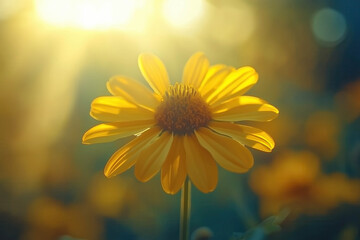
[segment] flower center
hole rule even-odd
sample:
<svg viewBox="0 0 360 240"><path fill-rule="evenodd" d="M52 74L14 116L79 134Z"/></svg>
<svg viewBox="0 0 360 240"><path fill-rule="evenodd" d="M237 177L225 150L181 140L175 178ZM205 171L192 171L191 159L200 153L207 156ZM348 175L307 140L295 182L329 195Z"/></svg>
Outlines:
<svg viewBox="0 0 360 240"><path fill-rule="evenodd" d="M155 119L157 123L162 129L179 135L192 134L194 130L207 125L211 119L211 112L208 105L196 90L192 87L176 83L174 86L170 86L163 97L163 100L156 110L155 115Z"/></svg>

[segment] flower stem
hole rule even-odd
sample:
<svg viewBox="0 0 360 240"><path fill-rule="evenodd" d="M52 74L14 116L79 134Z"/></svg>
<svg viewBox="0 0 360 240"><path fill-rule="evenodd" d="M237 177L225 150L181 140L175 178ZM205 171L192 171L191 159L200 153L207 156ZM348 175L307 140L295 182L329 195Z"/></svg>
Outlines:
<svg viewBox="0 0 360 240"><path fill-rule="evenodd" d="M182 188L181 194L181 198L180 219L180 230L179 239L182 240L188 240L189 238L189 224L191 208L191 184L188 178L187 177Z"/></svg>

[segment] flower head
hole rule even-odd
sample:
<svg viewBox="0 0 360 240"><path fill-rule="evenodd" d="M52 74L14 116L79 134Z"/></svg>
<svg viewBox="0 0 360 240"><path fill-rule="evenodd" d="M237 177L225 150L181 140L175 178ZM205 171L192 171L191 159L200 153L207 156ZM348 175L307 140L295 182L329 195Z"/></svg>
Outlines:
<svg viewBox="0 0 360 240"><path fill-rule="evenodd" d="M104 172L108 178L124 172L135 165L135 175L139 181L147 182L161 170L161 183L165 192L173 194L179 190L188 176L195 186L204 193L213 191L216 187L218 179L218 173L217 164L229 171L243 174L253 166L253 159L252 155L245 145L268 153L274 148L274 141L269 135L260 129L239 124L238 121L270 121L278 115L278 109L259 98L251 96L242 96L258 81L258 75L252 67L242 67L238 69L223 65L209 66L209 62L203 53L195 53L185 65L182 82L171 86L165 67L159 58L150 54L143 54L139 56L139 65L141 72L153 91L134 80L126 77L118 76L112 78L107 82L107 87L112 96L99 97L92 101L90 115L95 119L105 122L90 129L83 135L83 143L88 144L113 141L117 139L137 134L137 137L122 147L113 154L105 167Z"/></svg>

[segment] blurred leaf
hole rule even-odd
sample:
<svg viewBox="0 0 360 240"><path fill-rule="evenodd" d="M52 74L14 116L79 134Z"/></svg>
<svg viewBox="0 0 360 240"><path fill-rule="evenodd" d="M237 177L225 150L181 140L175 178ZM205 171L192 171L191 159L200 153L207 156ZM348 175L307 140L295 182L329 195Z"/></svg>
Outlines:
<svg viewBox="0 0 360 240"><path fill-rule="evenodd" d="M231 239L232 240L260 240L265 239L266 236L271 234L272 233L277 232L281 230L281 226L280 225L285 219L289 214L290 211L287 209L283 209L279 214L279 215L269 217L255 227L250 229L244 233L234 233Z"/></svg>

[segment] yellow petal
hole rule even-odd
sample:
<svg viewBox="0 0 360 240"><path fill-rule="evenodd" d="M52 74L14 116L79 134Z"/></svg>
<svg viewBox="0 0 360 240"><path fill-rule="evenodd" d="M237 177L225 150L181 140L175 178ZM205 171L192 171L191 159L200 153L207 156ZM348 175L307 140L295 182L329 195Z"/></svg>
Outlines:
<svg viewBox="0 0 360 240"><path fill-rule="evenodd" d="M210 68L203 82L199 88L198 90L205 100L215 91L217 90L218 86L220 86L224 79L233 71L233 67L228 67L224 65L215 65Z"/></svg>
<svg viewBox="0 0 360 240"><path fill-rule="evenodd" d="M227 68L227 66L223 64L218 64L210 66L209 66L208 70L205 76L198 89L199 92L213 76L223 69Z"/></svg>
<svg viewBox="0 0 360 240"><path fill-rule="evenodd" d="M119 76L115 76L110 79L107 84L108 91L112 94L116 96L120 96L132 103L154 110L158 105L160 101L151 91L142 84L135 80L125 77Z"/></svg>
<svg viewBox="0 0 360 240"><path fill-rule="evenodd" d="M199 88L199 91L203 86L204 88L204 86L209 79L215 75L215 74L223 69L227 68L227 66L223 64L215 64L217 65L213 65L208 68L208 72L206 74L204 79L201 84Z"/></svg>
<svg viewBox="0 0 360 240"><path fill-rule="evenodd" d="M198 52L193 55L190 58L187 62L184 68L183 77L183 82L185 85L189 85L195 88L196 90L200 86L208 70L209 65L209 61L208 60L203 53L199 52Z"/></svg>
<svg viewBox="0 0 360 240"><path fill-rule="evenodd" d="M166 193L170 194L174 194L178 192L182 186L184 182L186 177L185 152L183 144L183 136L179 136L175 135L173 142L161 171L161 183L163 188Z"/></svg>
<svg viewBox="0 0 360 240"><path fill-rule="evenodd" d="M154 118L154 112L136 105L128 101L121 97L113 96L106 96L104 97L99 97L93 100L91 106L90 115L95 119L100 121L109 122L124 122L140 120L148 120Z"/></svg>
<svg viewBox="0 0 360 240"><path fill-rule="evenodd" d="M161 132L161 129L157 127L152 127L144 132L133 140L122 147L111 156L104 169L104 173L106 177L111 177L115 176L124 172L130 168L135 164L137 157L140 151L155 137Z"/></svg>
<svg viewBox="0 0 360 240"><path fill-rule="evenodd" d="M253 166L254 161L252 155L249 150L242 145L238 142L228 137L217 134L210 130L206 128L201 128L195 131L196 136L199 142L213 157L218 164L225 169L232 172L242 173L246 171Z"/></svg>
<svg viewBox="0 0 360 240"><path fill-rule="evenodd" d="M156 139L152 142L144 149L140 153L137 160L135 167L135 174L136 178L140 181L145 182L151 179L161 168L166 159L173 141L173 135L167 132L163 132L160 137Z"/></svg>
<svg viewBox="0 0 360 240"><path fill-rule="evenodd" d="M215 105L212 105L210 106L212 111L215 112L221 112L226 111L232 108L241 106L250 105L261 105L266 104L268 103L264 100L260 98L252 96L239 96L223 102L220 104L213 106Z"/></svg>
<svg viewBox="0 0 360 240"><path fill-rule="evenodd" d="M216 164L214 160L208 151L203 148L199 143L195 135L184 135L184 144L186 156L186 164L187 172L190 178L193 183L198 189L204 193L212 192L216 187L218 179L218 170Z"/></svg>
<svg viewBox="0 0 360 240"><path fill-rule="evenodd" d="M242 80L234 81L234 84L225 89L217 95L216 96L210 104L214 105L235 97L240 96L247 92L250 88L256 84L258 80L258 74L255 72L251 72L246 74L242 77Z"/></svg>
<svg viewBox="0 0 360 240"><path fill-rule="evenodd" d="M233 91L238 93L239 92L243 93L247 90L256 83L257 79L257 74L253 68L248 66L244 67L242 67L236 70L237 71L232 71L223 81L218 83L216 90L212 92L210 96L207 97L207 101L210 105L217 101L221 101L222 98L226 97L231 94L233 94ZM245 90L245 91L241 91L241 90Z"/></svg>
<svg viewBox="0 0 360 240"><path fill-rule="evenodd" d="M209 106L211 107L213 119L223 121L241 121L245 120L254 121L269 121L277 117L279 112L278 109L259 98L251 96L241 96L230 99L215 106Z"/></svg>
<svg viewBox="0 0 360 240"><path fill-rule="evenodd" d="M101 143L105 142L109 142L138 133L151 126L155 124L154 120L152 119L150 120L144 120L138 121L124 122L106 123L97 125L87 131L83 136L82 142L85 144Z"/></svg>
<svg viewBox="0 0 360 240"><path fill-rule="evenodd" d="M169 80L168 75L166 69L164 65L160 59L154 55L150 54L140 54L138 60L139 67L144 77L154 91L155 92L160 95L163 96L169 85Z"/></svg>
<svg viewBox="0 0 360 240"><path fill-rule="evenodd" d="M275 145L274 140L265 132L259 129L253 127L226 122L218 122L212 121L209 125L210 128L219 133L229 136L239 142L247 146L266 152L271 152Z"/></svg>

